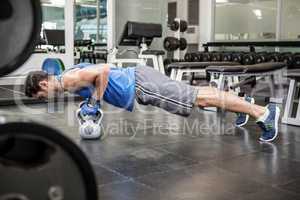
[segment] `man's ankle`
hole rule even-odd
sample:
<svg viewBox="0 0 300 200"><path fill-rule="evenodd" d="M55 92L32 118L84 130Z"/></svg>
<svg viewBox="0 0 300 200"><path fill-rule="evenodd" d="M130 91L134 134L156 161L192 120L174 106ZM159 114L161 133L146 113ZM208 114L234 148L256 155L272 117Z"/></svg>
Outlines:
<svg viewBox="0 0 300 200"><path fill-rule="evenodd" d="M257 122L260 121L266 121L264 120L268 117L269 113L268 109L266 107L262 107L261 109L256 111L255 116L256 116L256 120Z"/></svg>

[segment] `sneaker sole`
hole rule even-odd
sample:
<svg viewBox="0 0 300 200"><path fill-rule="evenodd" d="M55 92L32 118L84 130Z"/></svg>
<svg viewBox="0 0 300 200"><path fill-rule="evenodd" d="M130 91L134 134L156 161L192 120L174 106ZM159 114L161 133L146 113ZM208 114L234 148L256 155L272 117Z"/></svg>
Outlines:
<svg viewBox="0 0 300 200"><path fill-rule="evenodd" d="M260 138L260 141L265 142L271 142L275 140L277 138L278 134L278 124L281 110L277 107L276 108L275 124L275 127L276 131L274 137L268 140L263 140L265 139Z"/></svg>
<svg viewBox="0 0 300 200"><path fill-rule="evenodd" d="M248 115L246 115L246 119L245 122L239 125L235 124L237 128L238 127L242 127L248 123L250 116ZM255 99L253 98L251 98L251 102L249 103L254 104L255 103Z"/></svg>

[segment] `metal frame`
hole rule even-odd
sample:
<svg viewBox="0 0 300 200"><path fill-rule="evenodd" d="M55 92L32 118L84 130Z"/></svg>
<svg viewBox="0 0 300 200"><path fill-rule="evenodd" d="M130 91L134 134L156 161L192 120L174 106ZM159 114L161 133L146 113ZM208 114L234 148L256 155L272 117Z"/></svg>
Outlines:
<svg viewBox="0 0 300 200"><path fill-rule="evenodd" d="M293 78L290 81L288 94L286 102L284 114L282 119L282 123L291 125L300 126L300 97L297 97L296 90L298 87L299 89L299 81ZM292 116L292 112L294 107L294 102L295 100L298 101L298 105L297 110L295 117Z"/></svg>
<svg viewBox="0 0 300 200"><path fill-rule="evenodd" d="M236 73L238 74L230 73L214 72L210 72L211 76L212 76L215 74L219 76L217 83L217 88L221 90L223 90L228 86L226 82L227 79L232 78L238 81L239 77L251 76L255 75L259 77L260 80L263 77L270 77L278 75L280 75L281 79L279 80L283 85L283 72L285 68L274 71L263 73L248 73L250 74L244 73ZM210 110L212 110L216 109L217 113L217 121L219 129L218 131L222 134L225 134L226 128L225 126L226 118L225 116L226 114L225 110L220 108L210 108ZM273 84L269 84L272 86L273 88ZM300 109L297 110L300 112ZM274 79L269 79L272 80Z"/></svg>
<svg viewBox="0 0 300 200"><path fill-rule="evenodd" d="M219 89L221 88L225 88L226 81L230 79L230 77L232 81L227 82L227 86L230 86L230 84L234 84L238 81L240 77L247 77L256 76L257 78L255 79L260 80L263 78L268 79L267 81L270 89L271 95L270 102L281 104L283 103L283 97L284 97L283 90L283 85L285 82L283 76L284 78L284 73L282 72L286 71L286 68L282 68L277 70L268 72L260 73L232 73L212 72L208 72L212 75L210 76L218 75L219 77L218 81L216 82ZM275 98L275 93L274 82L276 79L277 83L280 87L279 92L279 96L282 97L282 98ZM239 92L239 89L235 91L235 92ZM275 80L274 77L277 76Z"/></svg>

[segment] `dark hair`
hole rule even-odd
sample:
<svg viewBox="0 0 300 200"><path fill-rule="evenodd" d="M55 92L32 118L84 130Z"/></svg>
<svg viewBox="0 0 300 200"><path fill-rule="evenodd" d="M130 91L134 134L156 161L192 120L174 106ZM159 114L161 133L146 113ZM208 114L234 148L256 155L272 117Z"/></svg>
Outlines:
<svg viewBox="0 0 300 200"><path fill-rule="evenodd" d="M41 89L39 83L44 80L47 80L48 78L48 74L46 72L42 71L33 71L28 74L25 83L25 95L32 98L33 94L37 94Z"/></svg>

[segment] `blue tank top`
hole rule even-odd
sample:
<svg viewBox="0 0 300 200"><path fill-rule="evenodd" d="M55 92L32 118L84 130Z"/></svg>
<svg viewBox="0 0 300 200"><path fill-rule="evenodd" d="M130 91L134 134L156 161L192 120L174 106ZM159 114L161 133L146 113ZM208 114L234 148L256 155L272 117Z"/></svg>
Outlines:
<svg viewBox="0 0 300 200"><path fill-rule="evenodd" d="M121 68L111 67L109 75L108 84L105 92L103 98L106 102L120 108L123 108L129 111L132 111L134 106L135 92L135 68L133 67L125 68ZM79 90L74 92L76 94L84 98L90 98L96 89L93 85L88 87L84 87ZM90 63L82 63L75 66L65 71L58 79L61 80L62 75L68 71L78 68L84 68L90 65Z"/></svg>

